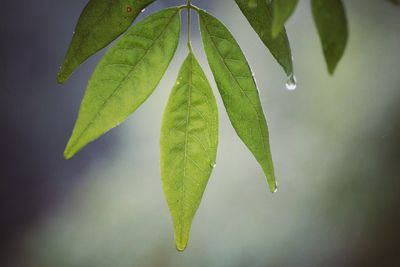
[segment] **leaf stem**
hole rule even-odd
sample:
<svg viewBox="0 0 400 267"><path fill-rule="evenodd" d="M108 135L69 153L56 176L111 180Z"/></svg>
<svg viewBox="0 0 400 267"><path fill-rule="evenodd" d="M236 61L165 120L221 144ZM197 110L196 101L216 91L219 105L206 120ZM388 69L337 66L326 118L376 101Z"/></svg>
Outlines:
<svg viewBox="0 0 400 267"><path fill-rule="evenodd" d="M198 7L192 4L191 3L189 7L186 3L185 5L180 5L176 7L180 9L178 10L187 9L189 8L197 12L199 12L201 9Z"/></svg>
<svg viewBox="0 0 400 267"><path fill-rule="evenodd" d="M190 54L192 52L191 39L191 0L187 0L187 14L188 12L187 19L187 39L188 37L187 44Z"/></svg>

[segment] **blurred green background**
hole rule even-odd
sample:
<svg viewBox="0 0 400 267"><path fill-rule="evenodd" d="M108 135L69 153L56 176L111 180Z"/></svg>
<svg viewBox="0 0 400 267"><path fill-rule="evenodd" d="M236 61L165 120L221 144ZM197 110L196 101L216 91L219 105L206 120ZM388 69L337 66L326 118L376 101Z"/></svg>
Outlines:
<svg viewBox="0 0 400 267"><path fill-rule="evenodd" d="M73 126L87 81L103 52L87 61L64 86L57 85L55 79L77 19L87 1L18 1L4 0L1 5L0 121L1 125L0 186L0 267L60 267L233 266L400 266L400 176L398 170L400 166L400 8L383 1L367 0L345 1L349 19L350 39L345 55L333 77L327 74L320 44L311 16L309 1L302 1L287 27L294 55L298 89L292 92L285 89L286 77L251 28L232 0L192 2L218 16L230 29L242 47L255 73L270 129L271 143L279 189L276 194L270 194L260 168L232 129L219 97L220 115L220 139L217 166L211 178L193 225L189 247L184 254L175 251L172 224L162 190L159 172L159 134L162 113L180 65L186 54L184 26L181 45L168 71L156 91L142 107L122 125L86 148L70 161L63 160L62 153ZM212 84L216 88L203 53L196 22L193 26L193 43L195 51ZM139 19L162 7L181 4L185 1L160 1L143 12Z"/></svg>

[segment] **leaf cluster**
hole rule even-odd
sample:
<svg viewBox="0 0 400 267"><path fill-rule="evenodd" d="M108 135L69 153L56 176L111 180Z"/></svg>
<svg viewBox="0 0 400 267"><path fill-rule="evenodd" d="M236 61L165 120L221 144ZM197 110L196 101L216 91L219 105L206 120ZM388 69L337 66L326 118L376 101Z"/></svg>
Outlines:
<svg viewBox="0 0 400 267"><path fill-rule="evenodd" d="M181 29L181 14L184 9L188 15L188 29L190 38L190 15L193 10L198 14L204 50L221 98L232 125L238 135L260 165L265 175L270 191L275 192L277 188L270 148L267 122L261 103L257 86L248 62L235 38L221 21L205 11L191 4L189 0L185 5L164 9L153 14L131 27L138 14L156 0L90 0L81 14L70 45L58 75L58 82L63 84L84 61L120 37L106 53L97 66L88 84L71 137L64 152L65 157L69 159L88 144L124 121L146 101L156 88L167 69L178 47ZM173 221L177 249L183 251L188 243L191 224L215 164L218 142L218 109L213 91L192 50L189 38L188 43L188 55L182 65L166 106L162 123L160 149L161 153L161 173L164 190ZM295 83L291 48L284 25L296 8L298 0L234 0L242 13L289 78L288 89L294 89ZM329 73L333 73L344 52L348 37L348 28L342 0L311 0L312 11L320 38Z"/></svg>

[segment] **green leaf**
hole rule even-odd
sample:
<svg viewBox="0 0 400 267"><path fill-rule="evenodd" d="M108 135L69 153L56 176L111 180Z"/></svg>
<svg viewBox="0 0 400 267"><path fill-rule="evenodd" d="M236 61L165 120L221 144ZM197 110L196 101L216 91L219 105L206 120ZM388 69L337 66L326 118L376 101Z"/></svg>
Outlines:
<svg viewBox="0 0 400 267"><path fill-rule="evenodd" d="M234 128L238 135L255 157L263 169L265 174L271 191L274 192L276 188L275 178L272 159L270 151L268 127L266 121L260 101L258 91L248 63L239 46L232 35L225 26L214 17L200 10L200 25L202 38L205 50L209 63L229 117Z"/></svg>
<svg viewBox="0 0 400 267"><path fill-rule="evenodd" d="M272 0L273 10L273 14L272 33L273 37L276 37L282 31L287 20L288 20L295 10L297 6L298 2L298 0Z"/></svg>
<svg viewBox="0 0 400 267"><path fill-rule="evenodd" d="M156 13L143 20L126 32L106 54L96 68L88 84L87 90L83 99L76 124L64 154L67 159L70 158L86 145L123 121L145 101L155 89L166 70L178 46L180 31L180 13L178 8L171 8Z"/></svg>
<svg viewBox="0 0 400 267"><path fill-rule="evenodd" d="M171 93L164 115L161 133L161 171L164 190L173 221L176 245L179 251L183 251L186 247L193 218L199 206L202 196L215 163L218 139L218 116L217 107L214 95L205 75L193 54L190 53L181 67L177 81Z"/></svg>
<svg viewBox="0 0 400 267"><path fill-rule="evenodd" d="M81 14L78 22L70 45L57 77L58 83L64 83L69 77L84 61L97 52L108 45L120 35L127 30L134 20L143 9L156 0L90 0Z"/></svg>
<svg viewBox="0 0 400 267"><path fill-rule="evenodd" d="M323 50L329 73L333 74L337 65L344 53L347 44L348 36L348 26L344 7L341 0L312 0L312 11L323 49Z"/></svg>
<svg viewBox="0 0 400 267"><path fill-rule="evenodd" d="M235 1L255 31L269 50L274 57L283 68L287 75L288 76L293 75L293 66L291 50L286 32L285 28L273 39L272 32L272 23L273 19L272 12L272 7L270 2L265 0L256 0L252 1L244 0L235 0Z"/></svg>

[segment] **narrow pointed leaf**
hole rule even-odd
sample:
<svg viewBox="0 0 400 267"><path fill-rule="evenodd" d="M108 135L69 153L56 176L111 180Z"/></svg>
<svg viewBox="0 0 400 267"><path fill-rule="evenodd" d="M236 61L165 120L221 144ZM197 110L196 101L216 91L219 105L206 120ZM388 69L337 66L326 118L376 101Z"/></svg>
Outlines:
<svg viewBox="0 0 400 267"><path fill-rule="evenodd" d="M234 128L238 135L255 157L261 166L266 176L271 191L275 191L276 187L272 158L270 153L269 136L267 124L260 101L258 91L248 63L239 46L231 34L222 23L212 16L203 11L200 11L200 23L203 42L205 50L209 63L229 117Z"/></svg>
<svg viewBox="0 0 400 267"><path fill-rule="evenodd" d="M288 20L295 10L298 3L298 0L274 0L272 1L273 9L273 14L272 33L273 37L276 37L282 31L287 20Z"/></svg>
<svg viewBox="0 0 400 267"><path fill-rule="evenodd" d="M341 0L312 0L312 11L321 42L329 73L333 74L337 65L344 53L347 44L348 36L348 29L347 20L343 4Z"/></svg>
<svg viewBox="0 0 400 267"><path fill-rule="evenodd" d="M141 10L156 0L90 0L84 9L77 23L73 37L63 63L58 74L57 79L59 83L64 83L74 71L77 68L87 59L94 54L109 44L121 34L126 31L141 11Z"/></svg>
<svg viewBox="0 0 400 267"><path fill-rule="evenodd" d="M191 52L181 67L176 84L171 93L164 115L161 133L161 171L164 191L173 220L176 246L179 251L183 251L187 246L191 224L194 216L199 206L202 196L215 163L218 139L218 115L216 102L211 88L203 71Z"/></svg>
<svg viewBox="0 0 400 267"><path fill-rule="evenodd" d="M292 55L287 35L285 28L274 38L272 34L272 23L273 19L272 12L272 6L270 2L265 0L256 0L252 1L244 0L235 0L235 1L255 31L274 57L282 67L287 75L288 76L293 75L293 68Z"/></svg>
<svg viewBox="0 0 400 267"><path fill-rule="evenodd" d="M179 41L180 27L179 8L171 8L159 12L145 19L127 31L106 54L96 68L89 83L81 105L77 121L71 137L64 153L66 158L70 158L87 144L122 122L146 100L154 90L163 76L176 50Z"/></svg>

